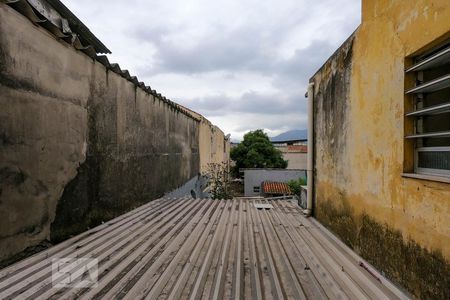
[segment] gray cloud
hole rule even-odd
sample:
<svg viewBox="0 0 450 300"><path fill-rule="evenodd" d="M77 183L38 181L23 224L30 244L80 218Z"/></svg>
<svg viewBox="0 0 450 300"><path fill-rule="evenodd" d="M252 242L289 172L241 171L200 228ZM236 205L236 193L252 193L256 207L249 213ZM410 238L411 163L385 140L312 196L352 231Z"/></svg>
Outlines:
<svg viewBox="0 0 450 300"><path fill-rule="evenodd" d="M148 30L139 30L135 33L135 37L141 41L149 41L156 47L155 62L152 66L147 66L141 69L144 74L152 74L162 72L184 73L189 74L215 71L222 70L231 70L235 71L247 69L260 69L262 66L270 64L270 49L265 47L261 40L261 33L247 28L239 28L228 31L221 26L214 26L205 38L197 41L195 45L188 47L184 47L173 41L164 40L163 32L152 29Z"/></svg>
<svg viewBox="0 0 450 300"><path fill-rule="evenodd" d="M195 98L191 100L179 100L179 102L197 111L201 111L205 114L211 116L224 116L229 114L244 113L259 114L264 115L264 118L279 114L282 115L287 113L292 114L300 114L306 110L306 102L303 95L299 94L283 94L279 93L273 94L269 94L259 93L255 91L248 91L238 97L232 97L225 95L213 95L200 98Z"/></svg>
<svg viewBox="0 0 450 300"><path fill-rule="evenodd" d="M164 36L170 33L163 28L138 29L133 34L135 38L141 42L148 42L156 46L155 62L150 66L141 67L140 71L144 74L167 73L184 73L189 74L216 71L230 71L235 72L244 70L258 72L264 74L283 74L295 78L302 78L307 74L311 75L337 47L325 40L312 40L306 48L296 49L292 57L285 59L277 57L275 51L277 43L280 37L276 37L273 32L266 33L250 28L239 28L228 32L223 28L214 27L206 38L200 40L193 46L185 48L171 41L164 40Z"/></svg>
<svg viewBox="0 0 450 300"><path fill-rule="evenodd" d="M204 0L191 1L187 0L134 0L130 1L114 0L95 1L81 0L63 0L113 52L109 60L119 62L124 69L129 69L142 80L166 96L210 118L226 132L232 133L235 138L242 136L243 132L262 127L274 132L306 127L306 103L304 95L308 80L334 51L359 24L360 0L318 0L313 2L305 0L218 0L214 1Z"/></svg>

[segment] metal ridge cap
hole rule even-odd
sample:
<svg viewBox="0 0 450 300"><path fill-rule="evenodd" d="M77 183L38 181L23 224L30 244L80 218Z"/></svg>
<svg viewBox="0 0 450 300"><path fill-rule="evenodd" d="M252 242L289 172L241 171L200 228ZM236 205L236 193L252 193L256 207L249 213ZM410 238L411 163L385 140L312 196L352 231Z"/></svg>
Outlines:
<svg viewBox="0 0 450 300"><path fill-rule="evenodd" d="M93 58L97 61L115 73L128 81L132 83L137 87L143 90L144 92L157 98L166 104L170 107L182 113L188 117L196 121L202 120L194 116L181 106L177 103L169 99L165 96L159 93L155 90L150 87L151 86L146 86L144 82L139 80L136 76L131 76L128 70L122 70L118 63L110 63L108 57L105 55L97 55Z"/></svg>
<svg viewBox="0 0 450 300"><path fill-rule="evenodd" d="M27 18L33 23L43 28L56 37L65 41L73 46L78 50L85 52L88 56L93 57L98 53L112 53L101 41L93 35L87 27L66 7L58 0L2 0L1 2L9 6Z"/></svg>
<svg viewBox="0 0 450 300"><path fill-rule="evenodd" d="M93 45L97 53L106 53L108 54L112 52L100 41L100 39L95 36L84 23L71 11L59 0L46 0L57 12L61 14L62 17L68 20L71 25L73 25L72 29L80 35L82 39L84 39L88 42Z"/></svg>

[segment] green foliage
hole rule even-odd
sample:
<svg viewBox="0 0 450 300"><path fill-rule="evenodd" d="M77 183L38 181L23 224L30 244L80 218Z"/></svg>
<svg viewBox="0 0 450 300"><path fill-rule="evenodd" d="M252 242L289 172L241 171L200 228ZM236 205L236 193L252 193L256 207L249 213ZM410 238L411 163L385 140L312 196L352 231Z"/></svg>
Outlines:
<svg viewBox="0 0 450 300"><path fill-rule="evenodd" d="M299 178L296 180L291 180L287 183L291 190L293 194L298 195L300 195L301 186L307 185L306 184L306 178Z"/></svg>
<svg viewBox="0 0 450 300"><path fill-rule="evenodd" d="M225 163L209 163L208 166L208 170L204 176L208 177L209 181L210 190L212 199L233 199L233 194L231 189L230 174L229 176L228 165Z"/></svg>
<svg viewBox="0 0 450 300"><path fill-rule="evenodd" d="M235 162L234 172L237 176L240 168L287 168L287 161L283 159L281 151L275 148L264 131L260 129L252 131L244 135L244 139L239 145L232 149L230 155Z"/></svg>

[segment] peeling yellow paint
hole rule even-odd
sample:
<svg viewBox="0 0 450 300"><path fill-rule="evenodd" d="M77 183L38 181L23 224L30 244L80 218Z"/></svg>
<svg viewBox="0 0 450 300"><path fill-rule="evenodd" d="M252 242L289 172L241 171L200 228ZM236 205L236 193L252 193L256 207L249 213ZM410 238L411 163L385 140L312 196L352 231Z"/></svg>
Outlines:
<svg viewBox="0 0 450 300"><path fill-rule="evenodd" d="M408 150L403 149L405 127L404 120L405 106L404 83L405 58L417 54L450 36L450 4L448 0L417 0L411 1L389 0L365 0L362 7L362 23L354 35L350 84L349 89L347 115L348 124L344 124L345 141L338 162L317 136L315 165L317 173L315 190L317 202L329 200L337 207L342 206L344 199L357 215L367 214L378 222L401 232L405 240L412 239L425 249L441 251L446 259L450 259L450 184L402 177L402 173L410 167L404 162ZM313 77L316 86L321 85L331 74L333 67L329 63Z"/></svg>

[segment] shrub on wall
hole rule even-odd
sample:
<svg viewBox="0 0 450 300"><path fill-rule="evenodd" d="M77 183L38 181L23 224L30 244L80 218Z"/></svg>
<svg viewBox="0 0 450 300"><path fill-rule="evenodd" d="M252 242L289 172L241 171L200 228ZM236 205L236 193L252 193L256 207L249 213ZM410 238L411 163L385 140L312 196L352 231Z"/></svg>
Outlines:
<svg viewBox="0 0 450 300"><path fill-rule="evenodd" d="M301 186L307 185L306 184L306 179L300 177L299 179L293 180L288 181L287 183L291 191L294 195L300 196Z"/></svg>
<svg viewBox="0 0 450 300"><path fill-rule="evenodd" d="M227 163L209 163L208 165L207 172L203 175L208 178L209 182L210 192L212 199L232 199L233 197L232 191L231 189L230 174Z"/></svg>

